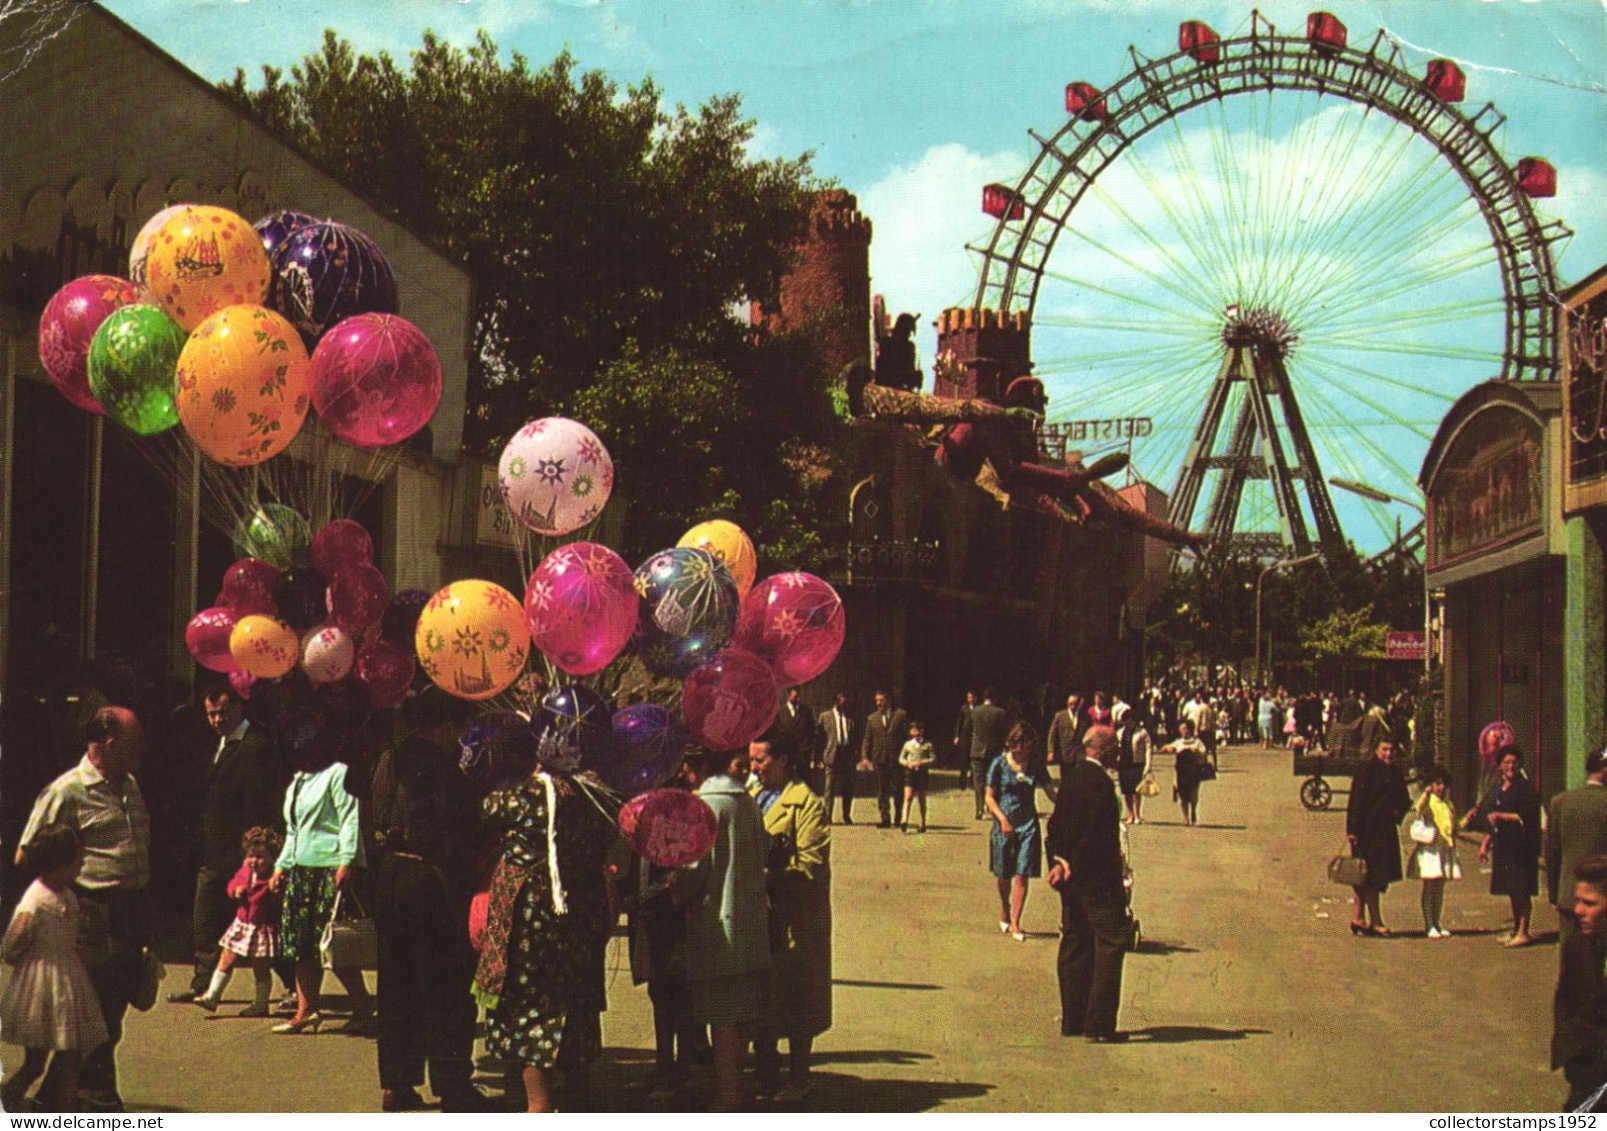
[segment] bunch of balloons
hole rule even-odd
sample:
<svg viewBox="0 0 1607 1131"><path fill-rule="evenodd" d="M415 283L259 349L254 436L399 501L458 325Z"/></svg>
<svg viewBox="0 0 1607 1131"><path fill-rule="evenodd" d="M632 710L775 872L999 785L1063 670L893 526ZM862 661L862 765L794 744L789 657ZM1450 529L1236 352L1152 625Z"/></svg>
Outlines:
<svg viewBox="0 0 1607 1131"><path fill-rule="evenodd" d="M186 643L197 664L225 675L248 698L259 692L259 682L292 678L295 685L321 697L347 699L378 708L396 706L411 686L416 668L410 644L426 595L412 590L391 597L388 583L373 561L373 540L360 523L347 519L333 521L308 538L295 536L306 529L305 519L281 506L270 503L244 522L235 539L240 558L225 571L217 601L194 616L186 629Z"/></svg>
<svg viewBox="0 0 1607 1131"><path fill-rule="evenodd" d="M336 437L361 448L380 448L404 441L429 423L442 395L442 369L428 336L398 315L399 295L394 275L377 244L355 228L294 211L278 212L252 225L229 209L182 203L162 210L147 222L131 245L130 280L95 274L69 282L47 303L39 327L39 358L50 380L74 406L104 415L139 435L157 434L180 424L199 450L224 466L249 467L276 456L294 439L313 407Z"/></svg>

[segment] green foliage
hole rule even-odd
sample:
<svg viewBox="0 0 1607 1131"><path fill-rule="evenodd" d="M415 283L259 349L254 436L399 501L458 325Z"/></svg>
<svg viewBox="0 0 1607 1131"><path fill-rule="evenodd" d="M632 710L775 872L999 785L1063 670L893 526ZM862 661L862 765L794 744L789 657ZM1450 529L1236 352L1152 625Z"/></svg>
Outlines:
<svg viewBox="0 0 1607 1131"><path fill-rule="evenodd" d="M1316 659L1338 661L1342 664L1361 659L1384 657L1388 625L1372 621L1374 607L1370 604L1353 610L1337 609L1321 620L1300 630L1301 645Z"/></svg>
<svg viewBox="0 0 1607 1131"><path fill-rule="evenodd" d="M740 302L771 299L805 223L812 182L809 159L755 161L745 151L754 131L736 96L717 97L695 111L665 108L652 81L623 90L599 72L582 72L567 51L537 72L517 53L505 62L487 34L466 51L427 34L405 69L386 54L362 55L328 30L321 50L284 72L266 66L255 89L242 70L222 88L244 107L412 230L464 262L475 280L474 351L468 394L467 445L489 455L525 420L555 411L634 342L644 354L664 348L719 359L746 341L747 328L733 311Z"/></svg>

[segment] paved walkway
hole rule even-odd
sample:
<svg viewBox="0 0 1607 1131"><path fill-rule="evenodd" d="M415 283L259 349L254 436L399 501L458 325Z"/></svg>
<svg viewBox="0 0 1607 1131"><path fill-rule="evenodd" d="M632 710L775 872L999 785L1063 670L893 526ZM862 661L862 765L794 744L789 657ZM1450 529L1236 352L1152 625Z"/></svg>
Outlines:
<svg viewBox="0 0 1607 1131"><path fill-rule="evenodd" d="M1024 944L999 934L983 824L972 820L972 801L942 775L927 835L875 829L875 800L858 802L862 823L834 830L836 1026L818 1042L816 1088L806 1107L824 1111L1398 1111L1555 1111L1566 1090L1546 1066L1556 946L1507 951L1495 945L1507 902L1490 897L1469 844L1463 856L1470 878L1449 888L1446 919L1457 936L1440 942L1422 938L1415 882L1396 885L1385 898L1385 915L1405 936L1392 940L1355 939L1348 934L1348 891L1326 883L1323 865L1342 843L1343 812L1309 813L1300 807L1286 754L1239 747L1224 753L1220 779L1203 787L1202 826L1185 828L1164 796L1147 803L1148 820L1132 836L1144 946L1127 960L1121 1024L1136 1035L1127 1046L1094 1046L1060 1037L1054 967L1059 902L1041 882L1032 886ZM125 1096L133 1110L377 1110L373 1043L335 1034L273 1036L264 1023L162 1004L150 1014L131 1016L122 1056ZM651 1014L644 991L631 985L622 937L610 949L611 1009L605 1017L605 1060L597 1069L596 1105L609 1111L655 1108L638 1089L652 1060ZM183 971L173 971L168 989L181 988Z"/></svg>

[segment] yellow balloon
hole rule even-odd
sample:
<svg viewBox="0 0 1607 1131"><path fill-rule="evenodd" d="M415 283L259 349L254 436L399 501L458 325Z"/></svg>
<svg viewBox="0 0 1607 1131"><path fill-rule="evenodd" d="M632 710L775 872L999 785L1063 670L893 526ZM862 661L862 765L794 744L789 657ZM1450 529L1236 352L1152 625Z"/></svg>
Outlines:
<svg viewBox="0 0 1607 1131"><path fill-rule="evenodd" d="M255 465L281 452L302 428L310 403L312 366L298 332L286 318L260 305L234 305L223 308L200 323L187 340L176 367L176 400L180 422L198 447L215 461L235 467Z"/></svg>
<svg viewBox="0 0 1607 1131"><path fill-rule="evenodd" d="M416 653L422 668L439 687L455 696L472 700L488 699L510 686L522 673L529 653L530 637L521 602L506 589L483 580L464 580L447 585L429 600L419 618L415 639Z"/></svg>
<svg viewBox="0 0 1607 1131"><path fill-rule="evenodd" d="M261 237L244 218L226 209L200 205L187 207L168 219L151 238L145 262L146 285L156 300L185 330L193 330L204 320L224 307L237 304L261 304L266 300L271 272L269 260Z"/></svg>
<svg viewBox="0 0 1607 1131"><path fill-rule="evenodd" d="M757 556L752 542L741 528L727 520L711 520L699 524L688 530L678 543L679 548L704 549L727 567L737 585L739 598L745 597L755 581L757 569Z"/></svg>
<svg viewBox="0 0 1607 1131"><path fill-rule="evenodd" d="M259 678L276 678L287 673L296 665L300 654L299 641L296 633L287 625L275 618L263 615L250 615L240 619L230 634L229 643L230 653L240 668Z"/></svg>

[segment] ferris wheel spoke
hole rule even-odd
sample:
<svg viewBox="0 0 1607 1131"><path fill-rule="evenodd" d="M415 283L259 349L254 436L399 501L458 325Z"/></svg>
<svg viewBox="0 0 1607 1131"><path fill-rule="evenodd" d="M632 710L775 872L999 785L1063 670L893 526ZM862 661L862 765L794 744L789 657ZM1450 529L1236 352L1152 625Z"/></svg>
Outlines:
<svg viewBox="0 0 1607 1131"><path fill-rule="evenodd" d="M1132 257L1097 239L1086 231L1068 228L1068 233L1100 251L1138 275L1183 301L1186 307L1208 314L1212 311L1210 305L1200 299L1198 295L1156 270L1142 264Z"/></svg>
<svg viewBox="0 0 1607 1131"><path fill-rule="evenodd" d="M1353 314L1378 308L1393 300L1430 286L1446 283L1459 277L1472 274L1490 266L1493 257L1487 249L1472 249L1452 255L1448 255L1430 264L1421 264L1416 272L1404 272L1387 285L1368 289L1356 288L1349 298L1335 302L1328 316L1333 320L1342 320Z"/></svg>
<svg viewBox="0 0 1607 1131"><path fill-rule="evenodd" d="M1396 485L1405 484L1415 489L1415 475L1403 465L1391 451L1367 431L1352 427L1346 430L1354 444L1335 445L1329 453L1337 463L1353 477L1363 482L1377 481L1376 470L1383 470L1396 478ZM1312 398L1317 411L1331 416L1343 423L1344 416L1323 391L1316 391ZM1365 469L1355 462L1351 454L1356 444L1367 450L1378 462L1378 469Z"/></svg>
<svg viewBox="0 0 1607 1131"><path fill-rule="evenodd" d="M1465 303L1455 303L1417 309L1387 309L1366 319L1349 319L1302 335L1301 342L1307 345L1325 345L1336 340L1339 331L1372 330L1378 340L1388 340L1387 335L1396 331L1433 326L1449 326L1463 322L1488 319L1500 313L1504 304L1500 300L1487 299Z"/></svg>
<svg viewBox="0 0 1607 1131"><path fill-rule="evenodd" d="M1373 369L1366 368L1327 354L1317 354L1312 356L1302 356L1301 367L1303 371L1311 371L1315 377L1318 370L1326 373L1329 380L1337 382L1339 373L1368 382L1374 382L1429 399L1447 407L1456 399L1456 395L1442 388L1419 385L1392 374ZM1422 432L1425 439L1432 437L1432 431ZM1304 392L1305 386L1297 380L1300 392ZM1351 389L1346 385L1346 392Z"/></svg>
<svg viewBox="0 0 1607 1131"><path fill-rule="evenodd" d="M1047 270L1042 274L1045 280L1059 282L1097 294L1118 300L1133 307L1148 309L1171 318L1200 321L1208 325L1214 312L1203 310L1199 302L1191 302L1182 307L1165 304L1156 298L1117 288L1054 270ZM1050 324L1039 320L1038 325Z"/></svg>
<svg viewBox="0 0 1607 1131"><path fill-rule="evenodd" d="M1141 221L1124 206L1116 195L1096 181L1091 186L1096 199L1130 231L1186 278L1197 291L1209 290L1198 269L1212 267L1213 260L1203 249L1196 237L1196 229L1178 214L1162 181L1136 153L1130 158L1129 165L1147 190L1147 200L1155 204L1171 223L1171 231L1193 257L1194 266L1186 265L1157 235L1152 226Z"/></svg>
<svg viewBox="0 0 1607 1131"><path fill-rule="evenodd" d="M1331 389L1364 405L1384 418L1395 422L1393 426L1406 428L1424 440L1431 440L1433 433L1429 428L1406 422L1394 408L1363 391L1340 373L1350 368L1334 362L1323 362L1311 366L1326 377L1326 385L1317 381L1309 382L1301 388L1302 395L1315 397L1331 405L1331 398L1326 390Z"/></svg>

